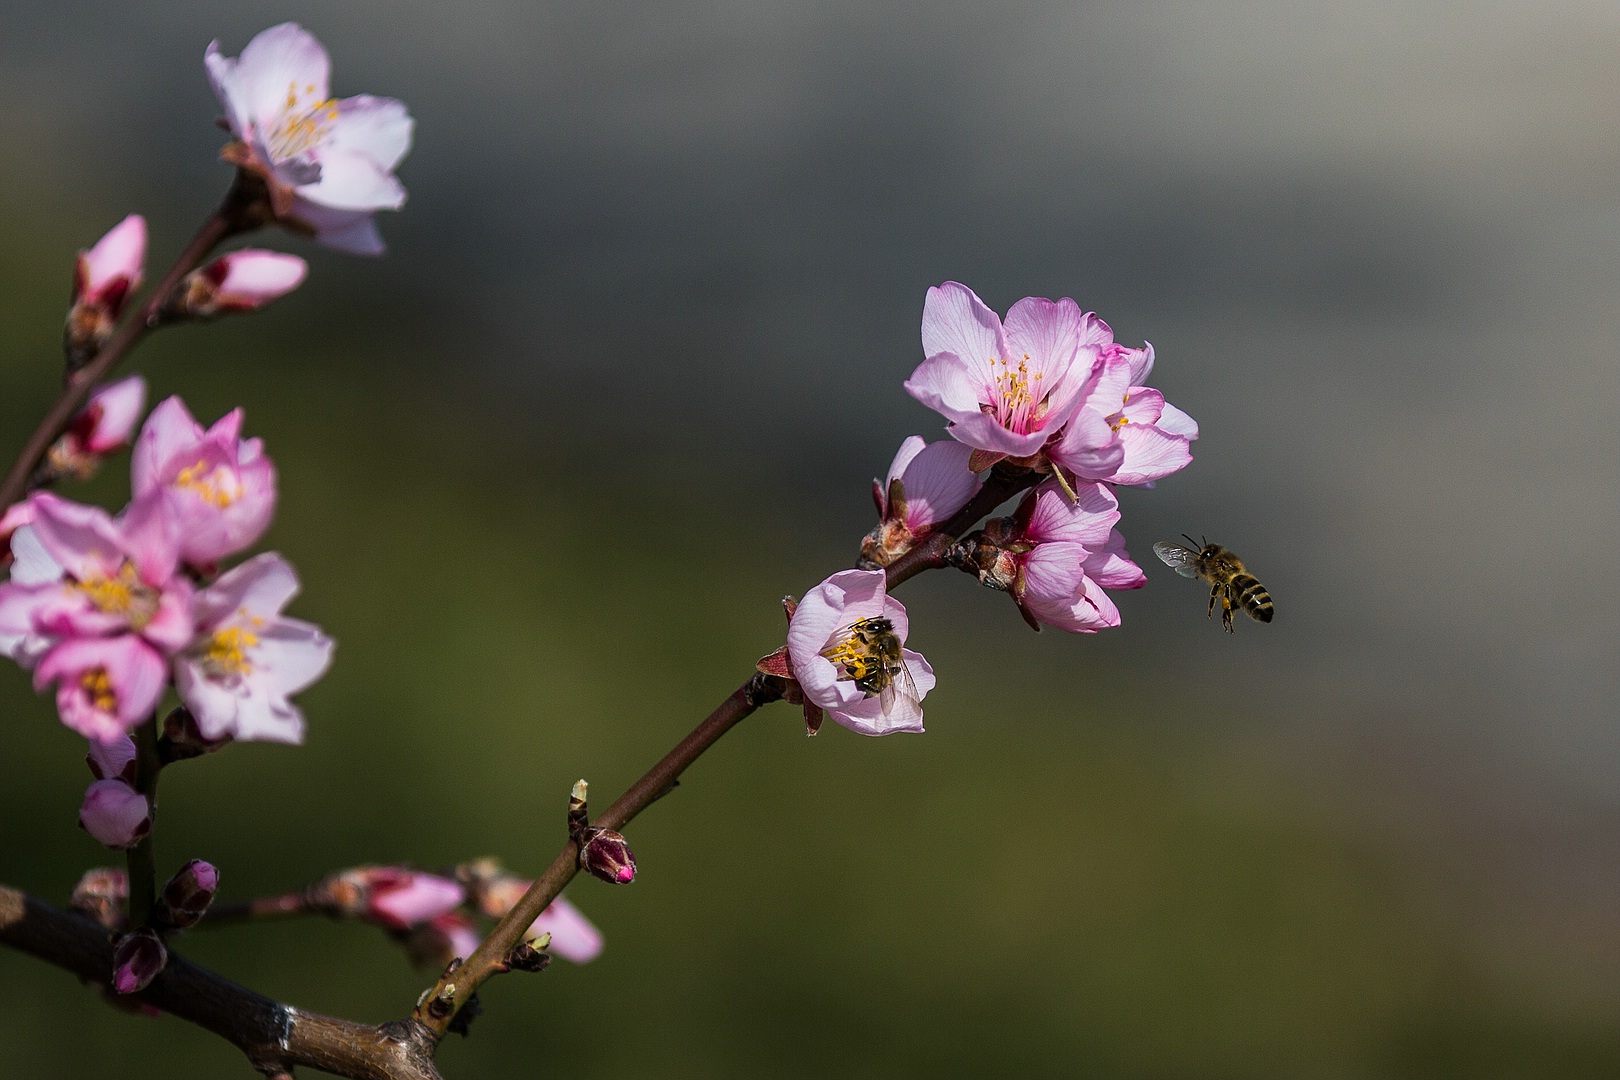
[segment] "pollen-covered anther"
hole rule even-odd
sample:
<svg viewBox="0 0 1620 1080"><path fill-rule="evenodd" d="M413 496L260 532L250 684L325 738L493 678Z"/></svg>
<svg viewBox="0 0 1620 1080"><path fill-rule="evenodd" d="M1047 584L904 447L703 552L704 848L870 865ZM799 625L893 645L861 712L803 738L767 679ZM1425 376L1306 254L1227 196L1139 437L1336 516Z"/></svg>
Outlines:
<svg viewBox="0 0 1620 1080"><path fill-rule="evenodd" d="M107 670L98 666L83 673L80 677L80 685L94 708L105 713L113 713L117 710L118 699Z"/></svg>
<svg viewBox="0 0 1620 1080"><path fill-rule="evenodd" d="M160 599L159 591L144 583L131 563L125 561L114 576L100 575L89 577L76 583L78 590L84 593L99 611L125 618L135 630L143 629L157 613Z"/></svg>
<svg viewBox="0 0 1620 1080"><path fill-rule="evenodd" d="M279 162L295 157L322 142L339 116L339 108L336 99L309 101L314 95L314 85L306 86L302 95L295 83L289 83L282 118L265 141L274 161Z"/></svg>
<svg viewBox="0 0 1620 1080"><path fill-rule="evenodd" d="M211 469L207 460L200 460L194 464L181 469L175 477L174 486L180 489L194 492L201 498L217 508L224 509L232 505L242 496L243 488L240 478L234 472L223 465L214 465Z"/></svg>
<svg viewBox="0 0 1620 1080"><path fill-rule="evenodd" d="M211 675L222 678L247 675L252 672L253 666L246 654L248 650L259 644L259 637L241 626L231 626L215 631L210 637L201 663Z"/></svg>

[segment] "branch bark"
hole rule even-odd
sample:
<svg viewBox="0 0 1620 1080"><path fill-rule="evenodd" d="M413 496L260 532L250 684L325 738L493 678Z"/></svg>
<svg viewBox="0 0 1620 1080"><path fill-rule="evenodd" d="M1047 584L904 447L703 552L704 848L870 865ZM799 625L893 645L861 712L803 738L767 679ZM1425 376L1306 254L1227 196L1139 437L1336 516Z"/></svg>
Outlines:
<svg viewBox="0 0 1620 1080"><path fill-rule="evenodd" d="M372 1026L303 1011L243 988L171 951L167 967L146 989L127 998L191 1022L237 1045L257 1070L271 1076L304 1066L354 1080L442 1080L432 1061L439 1037L423 1025L409 1019ZM106 932L94 922L75 913L62 911L19 891L0 884L0 943L34 956L100 986L109 986L113 948Z"/></svg>

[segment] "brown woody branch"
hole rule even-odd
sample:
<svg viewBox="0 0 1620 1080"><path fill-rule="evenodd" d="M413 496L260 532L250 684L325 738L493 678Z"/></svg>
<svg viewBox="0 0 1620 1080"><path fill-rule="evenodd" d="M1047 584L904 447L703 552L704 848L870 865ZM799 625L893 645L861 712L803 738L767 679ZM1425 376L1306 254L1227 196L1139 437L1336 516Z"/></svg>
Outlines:
<svg viewBox="0 0 1620 1080"><path fill-rule="evenodd" d="M431 1060L439 1038L425 1026L409 1019L373 1026L306 1012L261 996L188 961L171 951L167 967L143 990L125 998L190 1021L238 1046L257 1070L271 1076L304 1066L354 1080L442 1080ZM17 890L0 885L0 942L64 969L95 985L108 986L112 968L112 945L105 930L88 918L55 908Z"/></svg>

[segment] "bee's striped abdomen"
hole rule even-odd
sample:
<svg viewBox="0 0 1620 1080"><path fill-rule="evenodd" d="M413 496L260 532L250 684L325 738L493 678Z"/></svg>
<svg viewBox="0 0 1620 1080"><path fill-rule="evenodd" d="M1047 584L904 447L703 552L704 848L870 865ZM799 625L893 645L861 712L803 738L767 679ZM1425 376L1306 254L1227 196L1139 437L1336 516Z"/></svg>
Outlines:
<svg viewBox="0 0 1620 1080"><path fill-rule="evenodd" d="M1234 577L1230 585L1231 594L1235 599L1236 606L1240 607L1252 618L1258 621L1269 623L1273 619L1274 605L1269 594L1262 584L1251 575L1244 573Z"/></svg>

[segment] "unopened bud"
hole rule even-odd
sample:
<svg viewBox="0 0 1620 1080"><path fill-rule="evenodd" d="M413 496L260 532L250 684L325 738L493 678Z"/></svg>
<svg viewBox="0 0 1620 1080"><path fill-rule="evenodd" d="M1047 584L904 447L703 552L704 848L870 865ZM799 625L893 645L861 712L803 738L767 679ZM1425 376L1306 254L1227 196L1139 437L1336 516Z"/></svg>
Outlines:
<svg viewBox="0 0 1620 1080"><path fill-rule="evenodd" d="M204 736L194 716L182 705L171 711L163 720L163 732L158 744L159 757L166 764L214 753L232 741L231 736L226 735L216 739L210 739Z"/></svg>
<svg viewBox="0 0 1620 1080"><path fill-rule="evenodd" d="M68 427L47 452L36 479L40 482L49 482L66 477L84 480L94 475L99 468L102 458L128 444L144 409L147 385L140 376L132 376L94 390L86 405L70 422Z"/></svg>
<svg viewBox="0 0 1620 1080"><path fill-rule="evenodd" d="M186 929L200 921L216 894L218 886L218 870L206 861L193 859L169 880L161 892L160 903L164 917L170 926Z"/></svg>
<svg viewBox="0 0 1620 1080"><path fill-rule="evenodd" d="M597 827L587 829L587 835L579 856L579 866L594 876L611 884L627 884L635 880L636 868L634 857L624 837L616 831Z"/></svg>
<svg viewBox="0 0 1620 1080"><path fill-rule="evenodd" d="M90 742L85 761L97 780L119 779L131 784L135 779L137 768L137 752L133 740L125 734L109 743Z"/></svg>
<svg viewBox="0 0 1620 1080"><path fill-rule="evenodd" d="M88 915L106 929L115 930L125 922L128 893L128 880L126 871L121 868L94 868L85 872L70 894L69 907Z"/></svg>
<svg viewBox="0 0 1620 1080"><path fill-rule="evenodd" d="M1028 552L1033 545L1017 537L1018 531L1015 520L1008 517L988 520L983 528L967 535L947 552L947 561L965 572L975 575L985 586L1002 591L1017 591L1020 564L1017 556Z"/></svg>
<svg viewBox="0 0 1620 1080"><path fill-rule="evenodd" d="M545 951L551 940L550 934L542 934L519 945L506 958L506 965L513 970L535 973L542 971L549 966L551 958Z"/></svg>
<svg viewBox="0 0 1620 1080"><path fill-rule="evenodd" d="M157 933L148 927L142 927L121 937L114 946L113 961L112 989L120 995L135 993L145 988L166 966L168 956L166 947Z"/></svg>
<svg viewBox="0 0 1620 1080"><path fill-rule="evenodd" d="M567 822L570 839L583 846L589 822L587 807L588 785L584 779L579 779L571 790L567 815Z"/></svg>
<svg viewBox="0 0 1620 1080"><path fill-rule="evenodd" d="M188 275L178 286L165 307L165 315L176 318L205 319L225 314L254 311L296 289L307 276L307 263L297 256L256 249L247 249L226 254Z"/></svg>
<svg viewBox="0 0 1620 1080"><path fill-rule="evenodd" d="M131 214L104 236L90 249L80 253L75 265L72 302L64 333L64 346L71 369L81 367L109 338L130 296L140 284L146 251L146 226L142 216Z"/></svg>
<svg viewBox="0 0 1620 1080"><path fill-rule="evenodd" d="M125 849L136 846L151 829L150 804L146 798L121 779L106 779L94 782L87 788L79 817L79 825L99 842L112 849Z"/></svg>

